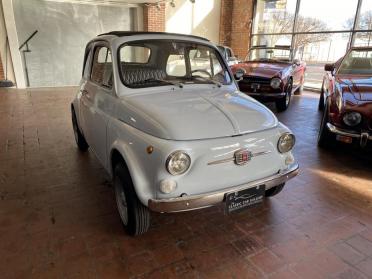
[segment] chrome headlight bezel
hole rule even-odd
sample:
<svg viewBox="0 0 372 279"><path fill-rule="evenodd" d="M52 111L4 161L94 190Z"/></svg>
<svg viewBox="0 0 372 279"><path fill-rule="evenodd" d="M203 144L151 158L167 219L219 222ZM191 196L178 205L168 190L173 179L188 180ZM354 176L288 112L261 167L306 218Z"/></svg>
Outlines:
<svg viewBox="0 0 372 279"><path fill-rule="evenodd" d="M292 150L295 144L296 140L295 135L289 132L285 132L287 133L283 133L280 137L277 144L277 148L280 153L286 153Z"/></svg>
<svg viewBox="0 0 372 279"><path fill-rule="evenodd" d="M184 151L180 150L178 150L173 152L167 157L166 164L166 168L169 173L173 175L180 175L185 173L190 167L191 163L191 159L189 155ZM185 161L183 162L184 166L177 170L175 167L176 161L180 161L181 160Z"/></svg>
<svg viewBox="0 0 372 279"><path fill-rule="evenodd" d="M275 89L279 88L282 82L280 78L272 78L270 82L270 86Z"/></svg>
<svg viewBox="0 0 372 279"><path fill-rule="evenodd" d="M349 111L344 114L342 118L345 125L349 126L350 127L354 127L358 125L362 122L362 115L358 112L353 111Z"/></svg>

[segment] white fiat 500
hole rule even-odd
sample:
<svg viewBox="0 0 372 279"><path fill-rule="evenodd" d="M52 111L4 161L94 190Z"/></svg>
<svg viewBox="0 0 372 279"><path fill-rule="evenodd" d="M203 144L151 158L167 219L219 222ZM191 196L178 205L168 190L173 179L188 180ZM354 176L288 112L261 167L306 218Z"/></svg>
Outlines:
<svg viewBox="0 0 372 279"><path fill-rule="evenodd" d="M281 124L270 110L253 99L240 92L235 81L243 75L244 71L238 71L234 77L217 48L207 40L201 37L164 33L126 32L111 32L97 37L87 44L80 89L71 105L73 129L79 150L86 151L89 147L113 179L118 210L128 234L135 235L147 232L150 222L150 211L163 212L174 212L198 209L224 203L228 213L260 203L266 197L273 196L281 191L286 181L298 174L298 166L291 152L296 140L288 128Z"/></svg>

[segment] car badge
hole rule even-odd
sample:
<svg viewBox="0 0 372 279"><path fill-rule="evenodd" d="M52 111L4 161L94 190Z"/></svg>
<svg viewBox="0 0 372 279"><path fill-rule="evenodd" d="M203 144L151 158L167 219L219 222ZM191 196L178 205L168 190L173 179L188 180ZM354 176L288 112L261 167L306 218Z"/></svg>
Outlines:
<svg viewBox="0 0 372 279"><path fill-rule="evenodd" d="M234 153L234 163L237 165L243 165L247 163L251 160L253 156L252 152L246 149L242 149L237 151Z"/></svg>

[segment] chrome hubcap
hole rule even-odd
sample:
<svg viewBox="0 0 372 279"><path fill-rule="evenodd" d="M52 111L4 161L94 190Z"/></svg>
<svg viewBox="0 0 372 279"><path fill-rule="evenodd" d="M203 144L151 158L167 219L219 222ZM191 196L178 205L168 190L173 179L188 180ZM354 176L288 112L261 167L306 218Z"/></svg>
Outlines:
<svg viewBox="0 0 372 279"><path fill-rule="evenodd" d="M116 178L114 184L115 182L115 192L117 207L121 218L125 226L126 225L128 224L128 212L126 198L125 193L119 178Z"/></svg>

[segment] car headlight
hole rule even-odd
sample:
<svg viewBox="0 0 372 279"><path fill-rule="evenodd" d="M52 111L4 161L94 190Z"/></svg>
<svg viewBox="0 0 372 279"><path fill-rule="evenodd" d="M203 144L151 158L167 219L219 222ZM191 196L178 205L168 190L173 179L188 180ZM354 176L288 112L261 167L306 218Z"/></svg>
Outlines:
<svg viewBox="0 0 372 279"><path fill-rule="evenodd" d="M191 162L191 160L188 154L183 151L175 151L168 156L166 163L166 167L168 172L173 175L178 175L182 174L186 172L190 166Z"/></svg>
<svg viewBox="0 0 372 279"><path fill-rule="evenodd" d="M295 137L293 134L289 133L285 133L281 135L278 141L278 145L277 147L279 152L281 153L285 153L291 151L295 144Z"/></svg>
<svg viewBox="0 0 372 279"><path fill-rule="evenodd" d="M279 88L281 83L281 79L277 78L273 78L272 80L271 78L270 86L275 89Z"/></svg>
<svg viewBox="0 0 372 279"><path fill-rule="evenodd" d="M360 113L356 112L346 112L343 117L343 121L346 125L351 126L355 126L361 123L362 117Z"/></svg>

